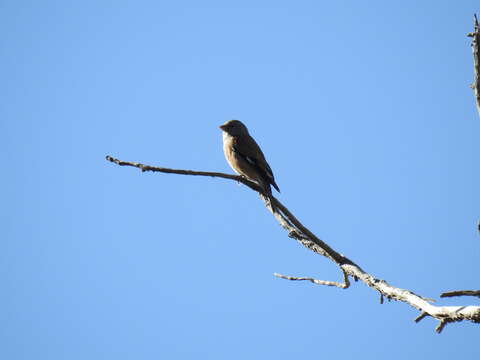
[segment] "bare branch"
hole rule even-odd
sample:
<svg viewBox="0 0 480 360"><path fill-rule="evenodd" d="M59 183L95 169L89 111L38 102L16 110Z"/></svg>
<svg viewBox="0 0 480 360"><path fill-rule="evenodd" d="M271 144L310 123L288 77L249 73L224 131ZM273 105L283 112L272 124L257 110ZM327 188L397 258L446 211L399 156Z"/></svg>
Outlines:
<svg viewBox="0 0 480 360"><path fill-rule="evenodd" d="M235 180L243 183L248 186L251 184L255 184L239 176L222 173L214 172L197 171L176 169L167 168L145 165L140 163L124 161L117 159L107 155L106 160L121 166L127 166L139 168L143 172L149 171L154 172L158 172L175 174L188 175L193 175L204 176L217 177Z"/></svg>
<svg viewBox="0 0 480 360"><path fill-rule="evenodd" d="M440 297L444 298L445 297L465 296L475 296L480 297L480 290L458 290L460 291L456 291L446 292L441 294Z"/></svg>
<svg viewBox="0 0 480 360"><path fill-rule="evenodd" d="M435 330L437 333L441 333L443 329L446 325L448 321L446 320L441 320L435 329Z"/></svg>
<svg viewBox="0 0 480 360"><path fill-rule="evenodd" d="M474 81L471 86L474 92L476 100L476 104L478 113L480 114L480 28L478 20L476 14L474 16L474 32L467 34L467 36L472 38L472 42L471 44L473 56L474 64Z"/></svg>
<svg viewBox="0 0 480 360"><path fill-rule="evenodd" d="M106 160L121 166L130 166L138 168L144 171L151 171L187 175L218 177L240 182L259 193L267 208L274 216L282 227L288 232L288 236L296 240L307 248L331 260L339 266L344 276L344 283L306 278L293 277L275 274L275 276L286 279L299 281L304 280L320 285L333 286L341 288L348 288L350 284L348 277L352 277L355 281L359 280L379 293L381 298L385 297L389 300L395 300L404 302L421 311L421 315L416 319L417 323L427 315L440 321L436 331L441 332L447 322L453 322L467 320L480 324L480 306L434 306L429 303L430 299L424 298L408 290L395 287L367 273L358 265L343 255L335 251L327 244L316 236L299 221L279 200L272 196L268 197L262 194L262 189L256 184L240 176L226 174L222 173L173 169L150 166L138 163L122 161L107 155Z"/></svg>
<svg viewBox="0 0 480 360"><path fill-rule="evenodd" d="M348 275L342 270L343 271L344 279L344 283L336 282L332 281L320 280L309 277L296 277L281 275L283 274L274 273L274 276L288 280L297 281L309 281L313 283L318 285L333 286L344 289L348 288L350 285L349 278L348 280Z"/></svg>
<svg viewBox="0 0 480 360"><path fill-rule="evenodd" d="M418 317L413 320L418 323L420 321L424 318L428 316L428 313L424 312L422 312Z"/></svg>

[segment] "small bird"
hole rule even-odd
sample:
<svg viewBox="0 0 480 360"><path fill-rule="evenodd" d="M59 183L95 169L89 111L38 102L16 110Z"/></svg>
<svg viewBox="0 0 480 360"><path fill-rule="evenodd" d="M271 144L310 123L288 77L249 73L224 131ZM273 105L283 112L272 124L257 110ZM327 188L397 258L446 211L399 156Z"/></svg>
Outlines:
<svg viewBox="0 0 480 360"><path fill-rule="evenodd" d="M275 181L273 173L264 156L263 152L255 141L250 135L246 126L240 120L229 120L219 127L223 133L223 148L226 159L229 164L234 171L261 186L264 191L267 195L271 195L271 185L279 192L281 191Z"/></svg>

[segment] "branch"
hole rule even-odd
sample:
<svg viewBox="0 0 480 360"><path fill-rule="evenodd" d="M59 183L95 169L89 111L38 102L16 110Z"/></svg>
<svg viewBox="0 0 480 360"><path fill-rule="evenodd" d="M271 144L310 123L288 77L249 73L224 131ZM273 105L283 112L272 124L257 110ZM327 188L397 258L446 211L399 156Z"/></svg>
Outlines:
<svg viewBox="0 0 480 360"><path fill-rule="evenodd" d="M296 277L281 275L283 274L274 273L274 276L288 280L297 281L309 281L313 283L318 285L333 286L338 287L344 289L348 288L350 286L350 282L348 278L348 274L344 271L342 269L344 277L344 282L342 283L332 281L320 280L308 277Z"/></svg>
<svg viewBox="0 0 480 360"><path fill-rule="evenodd" d="M478 111L480 115L480 48L479 50L480 44L480 28L478 20L476 14L474 16L474 32L467 34L467 36L472 38L472 42L471 44L473 56L474 64L474 81L471 86L472 90L473 89L476 100L477 111Z"/></svg>
<svg viewBox="0 0 480 360"><path fill-rule="evenodd" d="M334 250L310 231L277 199L273 196L267 197L262 194L262 189L256 184L240 176L226 174L222 173L174 169L146 165L139 163L122 161L107 155L106 160L121 166L129 166L139 168L142 172L149 171L185 175L217 177L240 182L259 193L267 208L274 216L283 228L288 232L288 236L296 240L307 248L333 261L344 274L344 284L340 283L310 278L300 278L274 274L278 277L290 280L306 280L319 285L334 286L345 289L350 287L349 276L356 280L360 280L365 284L380 293L381 299L385 297L389 300L396 300L406 303L419 310L421 314L416 320L417 322L427 316L434 318L440 322L435 331L440 332L447 323L467 320L480 324L480 306L434 306L429 303L430 299L424 298L410 291L392 286L385 281L374 277L365 271L351 260Z"/></svg>
<svg viewBox="0 0 480 360"><path fill-rule="evenodd" d="M156 167L142 164L141 163L122 161L118 159L114 158L110 156L106 156L106 160L114 163L120 166L129 166L139 168L143 172L151 171L152 172L158 172L175 174L188 175L209 176L213 177L217 177L235 180L243 183L248 186L253 183L239 176L215 172L193 171L189 170L173 169L160 167Z"/></svg>
<svg viewBox="0 0 480 360"><path fill-rule="evenodd" d="M458 290L460 291L456 291L446 292L441 294L440 297L444 298L445 297L465 296L475 296L480 297L480 290Z"/></svg>

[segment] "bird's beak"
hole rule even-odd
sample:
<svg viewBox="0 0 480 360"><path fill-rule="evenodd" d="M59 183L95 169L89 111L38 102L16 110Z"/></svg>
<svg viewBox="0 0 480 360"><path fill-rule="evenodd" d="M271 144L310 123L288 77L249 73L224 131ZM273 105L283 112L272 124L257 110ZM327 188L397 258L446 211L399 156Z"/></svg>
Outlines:
<svg viewBox="0 0 480 360"><path fill-rule="evenodd" d="M221 125L218 127L222 130L225 130L225 125Z"/></svg>

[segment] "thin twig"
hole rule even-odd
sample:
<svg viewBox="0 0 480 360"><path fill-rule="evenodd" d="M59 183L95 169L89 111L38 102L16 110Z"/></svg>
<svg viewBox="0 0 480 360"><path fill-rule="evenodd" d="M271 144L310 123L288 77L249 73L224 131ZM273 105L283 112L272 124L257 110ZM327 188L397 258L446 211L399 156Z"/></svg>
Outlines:
<svg viewBox="0 0 480 360"><path fill-rule="evenodd" d="M420 321L424 318L428 316L428 313L424 312L422 312L418 317L413 320L418 323Z"/></svg>
<svg viewBox="0 0 480 360"><path fill-rule="evenodd" d="M223 173L215 172L196 171L179 169L174 169L161 167L157 167L134 162L123 161L112 157L107 155L106 160L116 164L120 166L127 166L139 168L143 172L151 171L152 172L158 172L175 174L188 175L208 176L213 177L217 177L235 180L243 183L248 186L253 183L240 176L232 175Z"/></svg>
<svg viewBox="0 0 480 360"><path fill-rule="evenodd" d="M447 297L466 296L475 296L480 297L480 290L457 290L459 291L454 291L442 293L442 294L439 296L443 298Z"/></svg>
<svg viewBox="0 0 480 360"><path fill-rule="evenodd" d="M471 44L473 56L474 64L474 80L471 86L474 92L475 97L476 101L477 110L480 116L480 28L478 20L476 14L474 16L474 32L467 34L467 36L472 38L472 42Z"/></svg>
<svg viewBox="0 0 480 360"><path fill-rule="evenodd" d="M344 281L343 283L332 281L322 280L316 279L309 277L296 277L283 275L278 273L274 273L274 276L284 279L288 280L297 281L309 281L317 285L333 286L336 287L344 289L348 288L350 285L349 278L348 280L348 275L344 272L343 271L344 277Z"/></svg>
<svg viewBox="0 0 480 360"><path fill-rule="evenodd" d="M446 319L441 319L439 323L435 329L435 330L437 333L441 333L444 328L448 322Z"/></svg>

